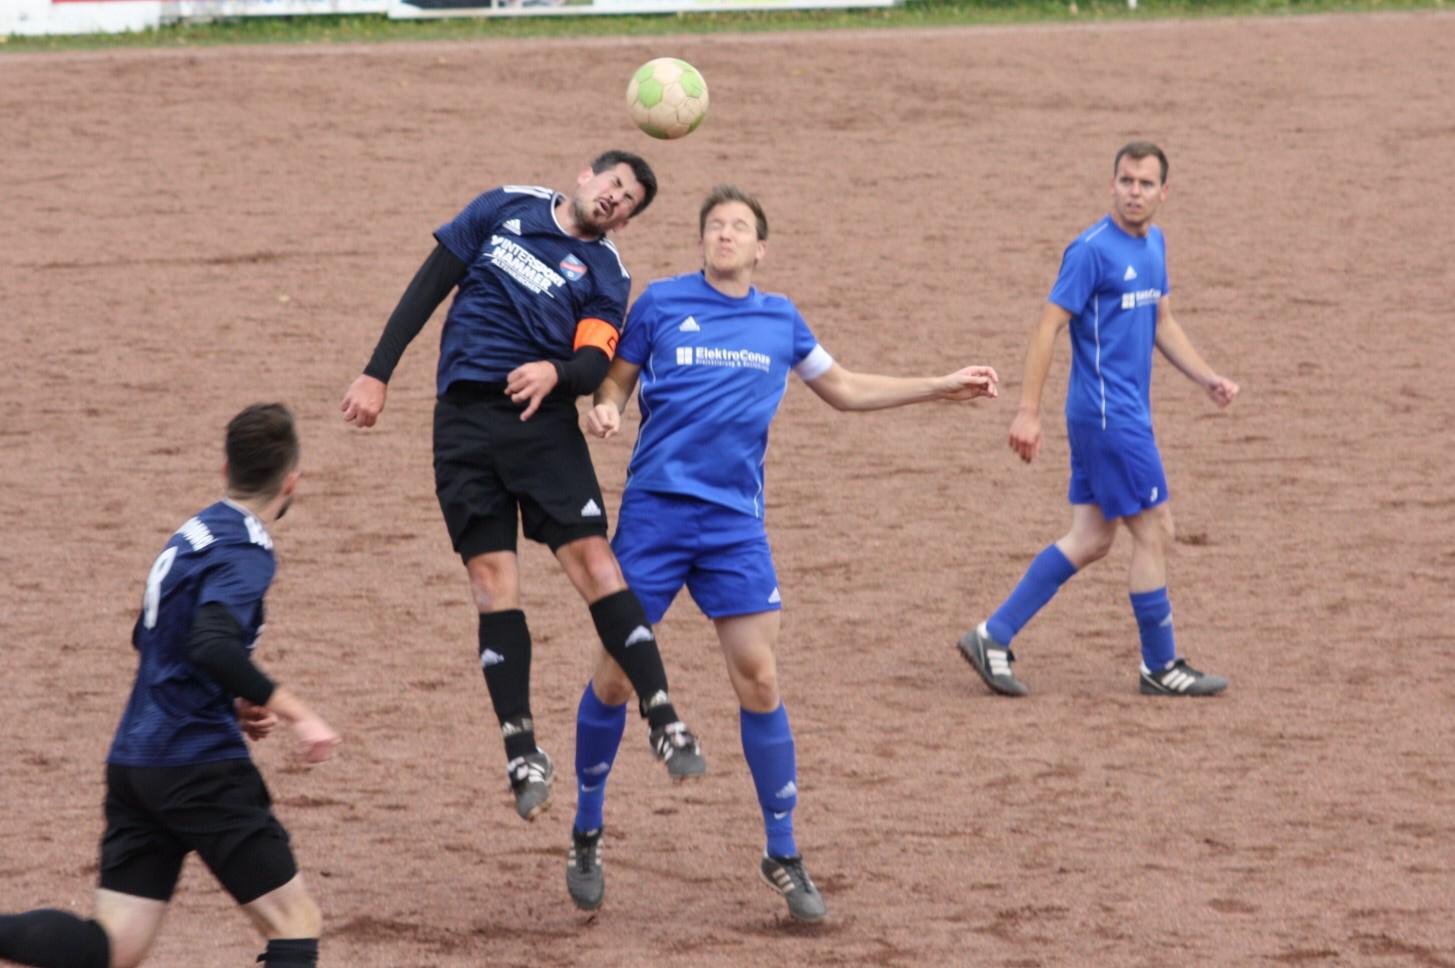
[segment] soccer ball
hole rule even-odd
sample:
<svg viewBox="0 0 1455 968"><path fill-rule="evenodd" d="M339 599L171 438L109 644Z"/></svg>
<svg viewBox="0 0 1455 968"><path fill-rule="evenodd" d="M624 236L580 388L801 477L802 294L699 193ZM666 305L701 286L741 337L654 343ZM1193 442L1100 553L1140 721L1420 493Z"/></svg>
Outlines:
<svg viewBox="0 0 1455 968"><path fill-rule="evenodd" d="M707 85L700 72L683 60L663 57L651 60L641 66L632 76L626 94L628 110L633 121L643 132L655 138L672 139L683 137L696 129L705 117L709 101Z"/></svg>

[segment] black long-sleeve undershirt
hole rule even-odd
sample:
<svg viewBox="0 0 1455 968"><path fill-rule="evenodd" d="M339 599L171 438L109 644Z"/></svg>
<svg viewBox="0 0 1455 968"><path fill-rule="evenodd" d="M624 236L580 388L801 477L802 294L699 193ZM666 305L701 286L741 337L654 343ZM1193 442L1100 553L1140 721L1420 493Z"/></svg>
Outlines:
<svg viewBox="0 0 1455 968"><path fill-rule="evenodd" d="M408 345L424 326L438 306L463 279L468 267L442 244L437 244L415 275L388 321L372 355L363 373L387 383Z"/></svg>
<svg viewBox="0 0 1455 968"><path fill-rule="evenodd" d="M225 606L215 602L203 605L196 613L187 647L188 658L191 663L229 693L260 706L267 703L276 688L275 683L253 664L246 648L244 631Z"/></svg>

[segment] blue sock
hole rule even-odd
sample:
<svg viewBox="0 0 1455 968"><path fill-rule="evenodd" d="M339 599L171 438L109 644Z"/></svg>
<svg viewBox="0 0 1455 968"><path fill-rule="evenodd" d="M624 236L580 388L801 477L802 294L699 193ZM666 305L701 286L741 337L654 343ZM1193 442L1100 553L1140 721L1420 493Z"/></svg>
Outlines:
<svg viewBox="0 0 1455 968"><path fill-rule="evenodd" d="M1076 568L1058 547L1052 544L1039 553L1008 598L987 620L987 630L992 638L1008 647L1016 635L1076 572Z"/></svg>
<svg viewBox="0 0 1455 968"><path fill-rule="evenodd" d="M1156 672L1168 666L1176 657L1172 612L1166 586L1152 591L1130 594L1130 599L1139 629L1143 661L1149 670Z"/></svg>
<svg viewBox="0 0 1455 968"><path fill-rule="evenodd" d="M764 818L768 854L777 857L794 857L798 853L793 833L792 812L797 802L795 746L785 707L781 703L777 709L768 713L757 713L740 708L740 730L745 757L751 772Z"/></svg>
<svg viewBox="0 0 1455 968"><path fill-rule="evenodd" d="M592 685L588 682L578 707L575 755L575 766L578 788L578 804L574 828L585 833L602 828L606 781L618 750L626 723L626 704L607 706L596 697Z"/></svg>

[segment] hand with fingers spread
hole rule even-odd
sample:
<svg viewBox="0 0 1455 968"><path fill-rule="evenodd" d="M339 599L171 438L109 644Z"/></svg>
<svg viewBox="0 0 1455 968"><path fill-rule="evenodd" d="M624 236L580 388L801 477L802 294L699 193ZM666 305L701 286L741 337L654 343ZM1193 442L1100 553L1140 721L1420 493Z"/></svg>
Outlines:
<svg viewBox="0 0 1455 968"><path fill-rule="evenodd" d="M559 379L559 374L554 364L548 361L536 361L521 365L510 372L507 377L505 392L515 404L525 403L528 405L519 418L523 421L528 420L539 408L542 401L555 387Z"/></svg>

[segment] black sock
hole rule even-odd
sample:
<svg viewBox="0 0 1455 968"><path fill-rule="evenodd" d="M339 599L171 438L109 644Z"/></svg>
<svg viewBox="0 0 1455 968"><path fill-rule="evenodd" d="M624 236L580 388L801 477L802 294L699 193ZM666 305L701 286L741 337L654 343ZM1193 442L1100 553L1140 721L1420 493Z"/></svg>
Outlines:
<svg viewBox="0 0 1455 968"><path fill-rule="evenodd" d="M318 939L313 939L269 940L266 952L257 958L257 962L263 964L268 968L315 968L318 957Z"/></svg>
<svg viewBox="0 0 1455 968"><path fill-rule="evenodd" d="M54 909L41 909L20 914L0 916L0 958L36 968L108 968L110 960L110 945L108 936L96 921L82 919L67 912Z"/></svg>
<svg viewBox="0 0 1455 968"><path fill-rule="evenodd" d="M536 747L529 701L531 643L529 630L522 609L512 609L480 614L478 630L480 663L495 712L501 725L507 761L534 752Z"/></svg>
<svg viewBox="0 0 1455 968"><path fill-rule="evenodd" d="M629 588L600 599L589 607L598 634L607 652L621 667L630 681L639 699L640 710L654 729L679 719L668 697L667 677L654 634L638 599Z"/></svg>

